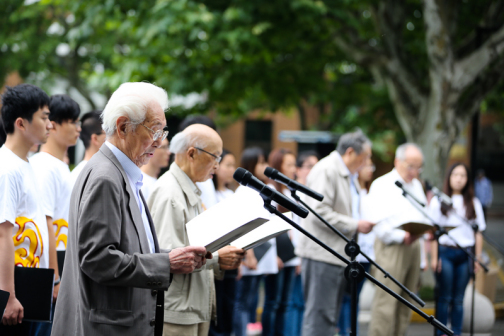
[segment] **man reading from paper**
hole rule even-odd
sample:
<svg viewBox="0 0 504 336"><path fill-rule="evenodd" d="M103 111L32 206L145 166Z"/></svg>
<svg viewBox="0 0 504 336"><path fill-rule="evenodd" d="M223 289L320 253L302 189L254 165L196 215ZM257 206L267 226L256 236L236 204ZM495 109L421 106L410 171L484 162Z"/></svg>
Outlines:
<svg viewBox="0 0 504 336"><path fill-rule="evenodd" d="M203 211L200 196L201 192L194 183L205 181L213 176L220 162L222 150L222 141L218 133L206 125L196 124L188 127L183 131L175 135L171 140L170 151L176 155L175 161L170 168L156 183L148 201L158 236L160 248L171 248L188 246L189 242L185 225ZM166 294L163 335L191 336L208 335L210 321L215 315L215 306L214 271L220 275L222 270L236 269L240 265L244 251L235 247L226 246L215 253L204 268L187 275L174 275L173 282ZM216 226L219 222L207 224Z"/></svg>
<svg viewBox="0 0 504 336"><path fill-rule="evenodd" d="M102 113L103 126L107 140L85 166L76 181L70 201L69 233L64 272L57 302L52 332L52 336L87 336L96 335L147 336L158 335L162 324L162 311L156 307L163 304L163 291L170 286L171 274L189 273L205 264L205 248L195 246L170 249L160 249L152 220L141 191L142 177L140 167L146 163L167 136L165 111L168 107L168 96L162 88L143 82L132 83L123 83L112 95Z"/></svg>
<svg viewBox="0 0 504 336"><path fill-rule="evenodd" d="M402 190L394 184L397 181L401 182L405 189L421 202L426 203L426 198L421 184L418 178L423 166L423 156L419 147L411 143L406 143L397 148L394 164L395 168L387 174L375 180L370 187L369 197L363 207L363 216L369 220L375 220L377 224L374 229L376 235L375 248L376 262L410 290L414 292L418 284L420 272L421 248L418 239L423 231L430 228L430 224L414 205L402 195ZM382 290L377 290L373 301L369 335L376 336L405 335L411 316L410 309ZM401 289L388 278L381 281L393 291L406 298Z"/></svg>

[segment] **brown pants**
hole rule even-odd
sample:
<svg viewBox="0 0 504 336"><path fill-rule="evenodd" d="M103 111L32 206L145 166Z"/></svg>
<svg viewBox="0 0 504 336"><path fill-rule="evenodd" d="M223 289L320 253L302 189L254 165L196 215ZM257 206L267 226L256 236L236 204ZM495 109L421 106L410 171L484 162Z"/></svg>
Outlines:
<svg viewBox="0 0 504 336"><path fill-rule="evenodd" d="M417 291L420 273L420 244L418 240L411 245L395 244L391 245L387 245L377 238L374 247L375 248L376 262L407 288L413 292ZM411 318L411 310L384 291L377 287L372 305L372 312L369 330L369 336L401 336L405 335ZM396 293L400 295L409 301L414 302L412 299L388 278L384 280L383 276L377 276L377 279Z"/></svg>
<svg viewBox="0 0 504 336"><path fill-rule="evenodd" d="M196 324L186 325L174 324L165 322L163 329L163 336L207 336L209 332L210 322L204 322Z"/></svg>

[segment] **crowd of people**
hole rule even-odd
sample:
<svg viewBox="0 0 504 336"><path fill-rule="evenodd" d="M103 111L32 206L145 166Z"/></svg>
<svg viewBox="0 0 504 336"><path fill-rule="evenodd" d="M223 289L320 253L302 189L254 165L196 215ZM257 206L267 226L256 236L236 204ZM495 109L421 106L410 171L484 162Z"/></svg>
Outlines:
<svg viewBox="0 0 504 336"><path fill-rule="evenodd" d="M168 141L165 113L169 99L163 89L147 83L123 83L112 95L103 111L92 111L82 115L78 104L66 95L49 96L37 86L23 84L7 89L2 98L1 119L5 137L0 153L0 289L11 293L0 326L0 335L230 335L242 336L259 331L264 335L350 335L351 296L344 274L346 264L294 229L257 247L247 250L228 245L211 254L202 246L191 246L184 225L203 212L235 194L257 198L257 191L234 183L233 172L241 166L275 190L291 198L291 191L283 185L266 177L264 171L268 166L325 196L321 202L305 196L304 201L344 235L357 241L364 252L410 290L417 291L421 269L427 267L425 254L430 254L430 264L441 287L436 317L444 324L450 323L455 335L461 335L464 290L475 267L456 244L481 254L485 219L481 202L475 197L468 167L461 162L450 166L442 190L453 201L447 205L434 196L429 202L420 179L423 163L422 150L411 142L397 147L393 170L373 181L372 141L360 131L342 134L334 152L323 158L313 151L296 153L284 148L276 148L268 154L258 147L245 148L242 153L232 153L227 150L212 121L205 117L187 118L179 127L179 132ZM54 318L52 323L25 321L23 305L16 298L14 266L54 269ZM412 312L385 292L377 290L373 300L369 336L405 335ZM450 227L450 237L442 235L437 243L429 233L412 233L400 225L415 221L413 214L419 211L396 185L397 181L421 202L428 204L426 211L436 224ZM346 243L312 215L304 219L294 215L293 220L344 257ZM71 171L65 159L68 148L75 145L80 137L85 147L84 159ZM286 259L280 250L286 239L295 249L295 256ZM404 292L391 280L377 277L388 287L404 297ZM373 210L363 210L372 200L380 204L380 215L370 216ZM370 272L370 262L360 254L356 259ZM258 309L261 285L264 289L264 305ZM62 251L65 255L64 269L57 256ZM474 233L470 223L477 223L480 232ZM278 211L287 211L277 203Z"/></svg>

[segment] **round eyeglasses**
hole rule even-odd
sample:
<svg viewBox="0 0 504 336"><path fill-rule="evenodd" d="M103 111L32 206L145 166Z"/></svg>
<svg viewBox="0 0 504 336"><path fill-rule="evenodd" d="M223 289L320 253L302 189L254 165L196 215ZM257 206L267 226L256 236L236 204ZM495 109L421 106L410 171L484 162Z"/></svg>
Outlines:
<svg viewBox="0 0 504 336"><path fill-rule="evenodd" d="M153 135L153 141L157 141L160 137L162 142L167 136L169 132L168 129L168 127L166 126L161 130L155 131L148 127L143 124L139 124L141 125L150 131Z"/></svg>

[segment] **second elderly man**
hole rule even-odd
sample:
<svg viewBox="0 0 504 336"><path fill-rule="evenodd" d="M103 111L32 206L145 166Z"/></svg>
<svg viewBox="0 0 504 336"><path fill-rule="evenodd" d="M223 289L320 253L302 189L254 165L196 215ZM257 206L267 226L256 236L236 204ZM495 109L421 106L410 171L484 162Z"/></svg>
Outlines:
<svg viewBox="0 0 504 336"><path fill-rule="evenodd" d="M195 183L205 181L212 177L218 167L222 150L222 141L218 133L206 125L196 124L188 127L183 131L174 136L170 145L170 151L175 154L175 161L170 168L157 182L148 201L158 235L160 247L171 248L188 246L190 242L184 225L203 211L200 192ZM223 276L222 271L237 268L242 260L244 251L235 247L227 246L216 252L204 267L186 275L174 275L172 284L166 294L163 335L191 336L208 335L210 321L215 315L215 302L214 276ZM217 225L220 223L208 223L208 225Z"/></svg>

